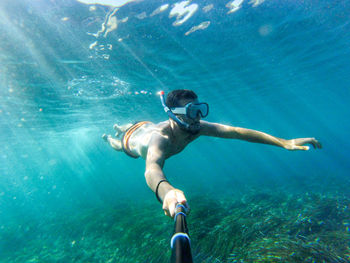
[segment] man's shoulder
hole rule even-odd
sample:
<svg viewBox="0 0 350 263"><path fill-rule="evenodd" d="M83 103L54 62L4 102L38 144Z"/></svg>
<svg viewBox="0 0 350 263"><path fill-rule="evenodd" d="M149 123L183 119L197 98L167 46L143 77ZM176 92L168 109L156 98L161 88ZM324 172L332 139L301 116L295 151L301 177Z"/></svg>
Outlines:
<svg viewBox="0 0 350 263"><path fill-rule="evenodd" d="M153 123L153 125L159 128L164 128L169 126L170 125L168 120L160 122L156 123Z"/></svg>
<svg viewBox="0 0 350 263"><path fill-rule="evenodd" d="M152 132L148 145L148 154L150 154L156 156L161 156L166 159L168 155L169 147L171 145L169 133L168 135L168 129L166 128L166 124L162 123L157 123L159 124L154 124L155 129Z"/></svg>
<svg viewBox="0 0 350 263"><path fill-rule="evenodd" d="M168 141L169 137L170 130L170 126L168 121L162 121L164 122L154 123L153 124L151 128L150 126L150 130L152 133L152 141L159 142L157 143L161 142L163 143L167 141Z"/></svg>
<svg viewBox="0 0 350 263"><path fill-rule="evenodd" d="M170 125L168 121L162 121L164 122L152 123L151 127L150 125L149 127L150 131L154 134L160 135L160 136L164 134L168 134L169 132Z"/></svg>

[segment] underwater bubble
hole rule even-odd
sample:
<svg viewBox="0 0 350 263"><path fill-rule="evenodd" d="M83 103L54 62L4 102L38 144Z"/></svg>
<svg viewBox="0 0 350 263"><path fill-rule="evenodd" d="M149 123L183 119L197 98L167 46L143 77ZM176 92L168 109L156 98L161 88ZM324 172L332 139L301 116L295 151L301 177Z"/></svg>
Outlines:
<svg viewBox="0 0 350 263"><path fill-rule="evenodd" d="M82 99L92 100L109 99L121 96L121 95L126 94L129 90L130 84L114 76L103 76L103 75L98 78L92 77L87 78L83 78L83 77L70 80L67 85L71 88L68 90L73 96L78 97ZM105 53L103 59L109 59L109 55Z"/></svg>

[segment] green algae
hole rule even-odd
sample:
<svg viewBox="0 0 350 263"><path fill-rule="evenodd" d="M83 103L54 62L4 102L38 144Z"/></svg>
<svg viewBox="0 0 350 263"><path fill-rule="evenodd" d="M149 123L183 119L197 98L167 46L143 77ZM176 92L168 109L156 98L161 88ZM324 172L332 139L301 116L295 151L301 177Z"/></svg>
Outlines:
<svg viewBox="0 0 350 263"><path fill-rule="evenodd" d="M349 230L350 218L350 200L345 197L308 193L296 195L280 193L252 193L239 198L227 198L216 202L210 197L191 198L192 210L188 222L192 244L194 262L350 262L350 234ZM25 220L4 226L1 230L0 241L3 247L11 248L10 252L0 255L1 262L157 262L169 262L170 254L169 244L174 222L163 215L159 205L153 202L141 204L125 204L114 207L102 207L49 217L36 224L29 220Z"/></svg>

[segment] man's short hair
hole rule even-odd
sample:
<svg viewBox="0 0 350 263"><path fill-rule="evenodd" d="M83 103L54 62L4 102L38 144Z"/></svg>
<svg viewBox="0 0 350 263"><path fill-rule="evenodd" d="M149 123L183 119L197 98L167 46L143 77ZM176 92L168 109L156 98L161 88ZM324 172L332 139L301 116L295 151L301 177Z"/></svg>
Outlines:
<svg viewBox="0 0 350 263"><path fill-rule="evenodd" d="M194 100L198 98L198 96L191 90L182 89L180 90L174 90L168 93L166 100L166 105L170 108L179 107L183 107L186 105L180 105L184 103L179 102L182 100Z"/></svg>

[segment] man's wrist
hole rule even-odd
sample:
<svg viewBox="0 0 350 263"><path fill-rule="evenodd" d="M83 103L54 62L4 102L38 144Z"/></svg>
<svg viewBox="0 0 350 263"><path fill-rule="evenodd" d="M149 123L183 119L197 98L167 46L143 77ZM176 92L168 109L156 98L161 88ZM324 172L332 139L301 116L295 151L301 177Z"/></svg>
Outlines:
<svg viewBox="0 0 350 263"><path fill-rule="evenodd" d="M176 189L167 181L165 181L161 183L158 188L158 196L161 200L162 203L164 200L165 195L170 191L174 189Z"/></svg>
<svg viewBox="0 0 350 263"><path fill-rule="evenodd" d="M162 203L162 200L159 196L159 188L162 183L164 183L169 182L165 179L163 179L159 181L156 187L155 192L156 197L159 202Z"/></svg>
<svg viewBox="0 0 350 263"><path fill-rule="evenodd" d="M284 147L282 148L289 150L291 149L291 141L289 140L284 139L280 139L282 146L280 147Z"/></svg>

